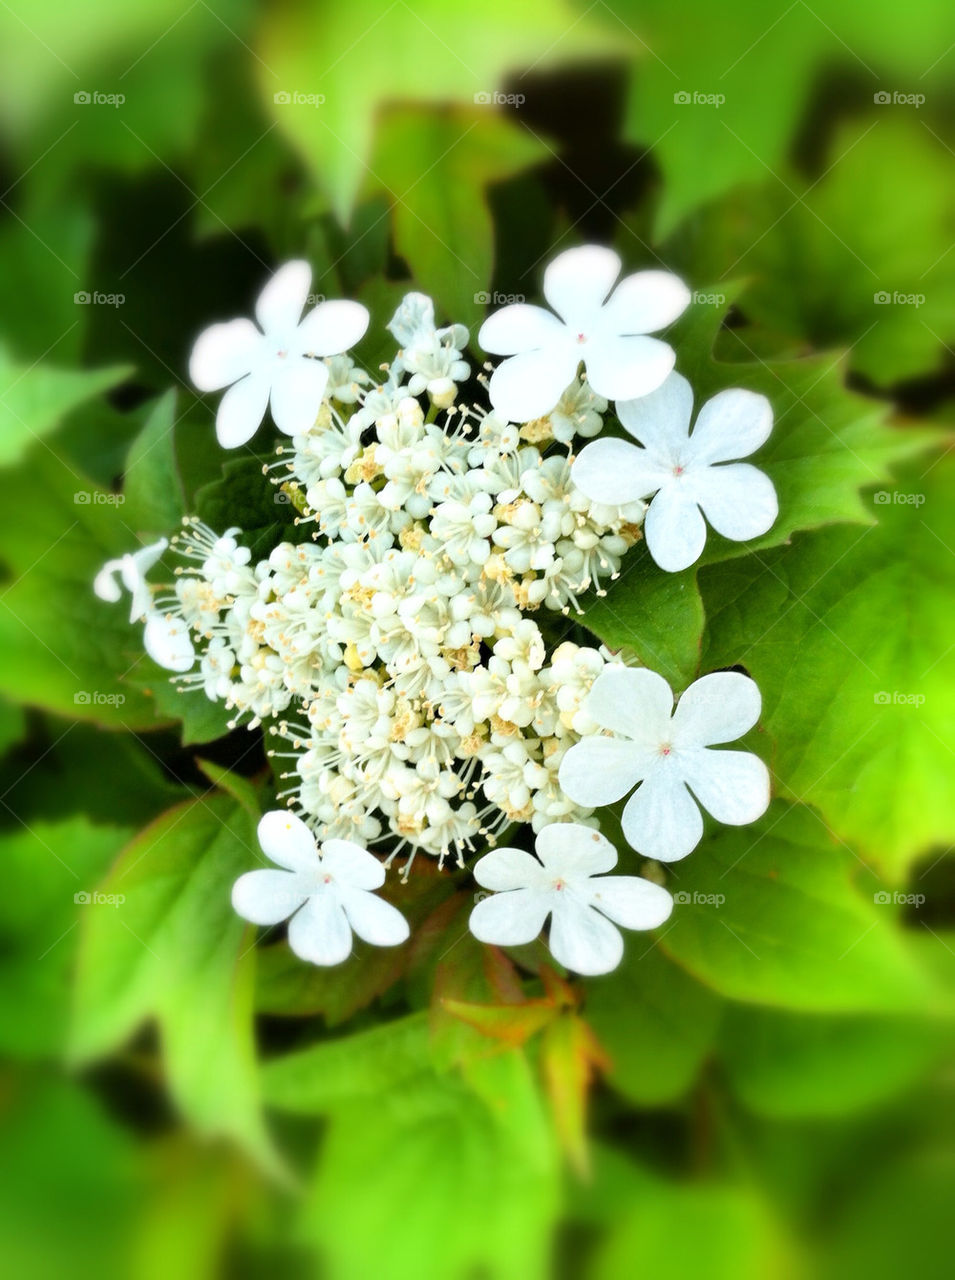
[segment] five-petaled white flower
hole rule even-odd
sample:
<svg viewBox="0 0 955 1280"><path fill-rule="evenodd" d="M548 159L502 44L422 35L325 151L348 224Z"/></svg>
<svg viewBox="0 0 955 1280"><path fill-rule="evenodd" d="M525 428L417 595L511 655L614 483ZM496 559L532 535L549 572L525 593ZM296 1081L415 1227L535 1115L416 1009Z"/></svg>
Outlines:
<svg viewBox="0 0 955 1280"><path fill-rule="evenodd" d="M543 293L555 313L527 303L509 304L486 319L479 333L479 344L489 352L510 357L497 366L489 382L489 396L494 409L516 423L539 418L552 410L575 377L582 360L593 392L609 400L624 400L647 394L659 387L674 366L675 354L668 344L645 335L667 327L684 311L692 295L678 276L659 270L645 270L625 277L610 294L622 266L617 253L601 246L584 246L561 253L544 271Z"/></svg>
<svg viewBox="0 0 955 1280"><path fill-rule="evenodd" d="M672 899L667 890L640 877L601 875L617 865L616 849L603 835L583 825L558 823L545 826L536 839L537 857L516 848L498 848L482 857L473 868L477 883L495 892L477 903L470 916L469 929L481 942L513 946L534 941L550 915L549 946L554 957L568 969L585 976L607 973L618 965L623 955L623 940L617 926L642 931L658 927L671 915Z"/></svg>
<svg viewBox="0 0 955 1280"><path fill-rule="evenodd" d="M573 802L594 807L615 803L640 784L623 809L622 830L632 847L645 856L668 862L683 858L695 848L704 832L699 804L721 823L741 826L760 818L770 802L770 777L765 765L754 753L711 749L714 745L734 741L754 726L762 705L758 688L749 677L733 672L718 672L700 678L684 692L674 712L672 690L663 677L647 669L607 668L594 683L585 703L586 712L614 737L587 737L570 748L561 763L558 782Z"/></svg>
<svg viewBox="0 0 955 1280"><path fill-rule="evenodd" d="M122 594L121 582L131 596L130 622L144 621L144 648L156 663L166 669L179 673L189 671L194 664L195 654L188 627L181 617L165 614L154 606L151 590L145 575L159 560L168 545L167 539L163 538L154 543L105 563L94 579L94 592L99 598L111 603L119 602Z"/></svg>
<svg viewBox="0 0 955 1280"><path fill-rule="evenodd" d="M287 936L292 950L302 959L326 967L343 962L351 953L353 932L375 946L396 946L409 938L409 925L399 910L373 893L386 881L383 864L361 847L343 839L327 839L320 847L304 822L286 810L265 813L258 826L258 839L265 854L283 870L260 869L243 874L232 887L232 905L240 916L258 925L274 925L290 917Z"/></svg>
<svg viewBox="0 0 955 1280"><path fill-rule="evenodd" d="M255 312L261 331L251 320L243 318L213 325L200 334L192 350L189 368L193 383L203 392L229 387L219 404L216 421L217 440L227 449L241 445L254 435L269 404L276 427L290 436L306 432L314 425L329 378L329 369L320 357L342 354L362 337L369 323L369 313L361 304L347 300L323 301L301 319L308 296L312 272L308 262L296 260L286 264L274 274L256 301Z"/></svg>
<svg viewBox="0 0 955 1280"><path fill-rule="evenodd" d="M650 554L660 567L672 573L689 567L701 556L706 538L705 517L720 535L738 542L766 534L778 515L777 497L771 480L753 465L732 461L750 455L766 441L774 423L771 406L764 396L740 388L720 392L701 407L692 434L689 432L694 395L687 380L675 372L652 395L616 404L621 423L643 446L607 437L586 445L571 470L574 482L591 500L616 504L654 496L645 517L644 534Z"/></svg>

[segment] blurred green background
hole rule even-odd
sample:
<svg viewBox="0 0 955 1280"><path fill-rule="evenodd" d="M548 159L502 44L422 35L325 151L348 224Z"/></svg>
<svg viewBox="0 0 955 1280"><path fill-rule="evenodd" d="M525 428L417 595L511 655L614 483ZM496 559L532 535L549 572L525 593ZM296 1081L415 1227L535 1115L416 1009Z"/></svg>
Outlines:
<svg viewBox="0 0 955 1280"><path fill-rule="evenodd" d="M522 1277L947 1277L955 1148L951 1035L955 942L952 613L955 524L948 436L954 390L953 15L944 0L775 2L332 0L322 3L13 0L0 6L0 750L0 1012L3 1271L19 1277ZM616 245L629 269L665 262L698 291L678 366L719 384L760 385L775 401L783 460L811 500L788 545L681 577L679 601L634 574L610 601L673 678L743 661L764 689L766 744L781 797L758 828L711 835L672 883L687 899L658 941L631 937L622 970L586 985L533 978L467 936L467 880L418 867L402 900L418 929L399 961L360 950L345 969L321 974L291 960L283 943L260 947L228 909L228 883L251 863L255 817L273 787L258 735L228 734L215 708L181 706L119 615L93 602L88 584L101 560L174 525L183 506L274 535L275 512L249 493L257 457L222 462L205 406L183 381L192 338L209 321L245 313L270 269L293 254L312 261L316 292L365 300L374 317L362 354L372 367L390 352L381 328L407 287L432 292L444 317L476 326L493 294L535 296L548 255L588 239ZM594 612L594 629L612 641L611 615Z"/></svg>

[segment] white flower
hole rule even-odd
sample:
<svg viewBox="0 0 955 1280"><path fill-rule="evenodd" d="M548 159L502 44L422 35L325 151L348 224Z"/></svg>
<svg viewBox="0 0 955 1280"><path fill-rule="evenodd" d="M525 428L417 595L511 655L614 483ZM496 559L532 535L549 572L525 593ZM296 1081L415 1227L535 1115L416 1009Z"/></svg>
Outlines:
<svg viewBox="0 0 955 1280"><path fill-rule="evenodd" d="M116 579L117 573L131 600L130 622L144 621L144 648L157 664L173 672L184 673L190 670L196 658L188 627L183 618L161 612L153 604L152 592L145 575L158 561L168 546L168 539L162 538L156 542L119 558L106 562L94 579L94 592L101 599L114 604L121 599L122 589Z"/></svg>
<svg viewBox="0 0 955 1280"><path fill-rule="evenodd" d="M753 465L731 461L749 455L764 443L772 430L772 409L766 397L741 388L722 391L704 404L698 413L692 436L689 429L694 397L688 381L674 372L655 393L616 405L618 415L625 428L642 442L642 446L607 437L587 445L573 466L573 481L591 500L614 504L654 495L645 519L644 533L650 554L660 567L674 573L696 562L703 550L707 533L703 514L717 532L730 540L743 541L765 534L778 515L777 495L770 479Z"/></svg>
<svg viewBox="0 0 955 1280"><path fill-rule="evenodd" d="M152 607L152 594L145 575L158 562L168 546L167 538L161 538L155 542L136 551L106 562L95 577L93 586L95 594L104 601L115 603L121 599L122 589L116 579L117 574L131 598L130 623L142 620Z"/></svg>
<svg viewBox="0 0 955 1280"><path fill-rule="evenodd" d="M482 857L474 866L474 877L481 886L496 892L477 903L470 916L469 929L480 941L498 945L518 945L534 941L550 914L549 948L563 966L582 975L606 974L618 965L623 955L623 940L617 926L640 930L656 928L670 916L673 900L665 888L636 876L601 876L616 865L618 856L613 845L602 835L583 825L557 823L543 827L536 840L537 857L515 848L499 848Z"/></svg>
<svg viewBox="0 0 955 1280"><path fill-rule="evenodd" d="M408 386L411 395L416 396L425 391L438 407L447 407L454 403L456 395L456 382L467 380L471 368L460 355L468 340L468 330L459 324L436 330L433 300L424 294L413 292L405 296L387 327L402 347L398 360L400 367L411 375Z"/></svg>
<svg viewBox="0 0 955 1280"><path fill-rule="evenodd" d="M589 715L614 737L588 737L571 747L562 761L559 776L561 787L575 803L595 807L615 803L641 783L624 808L621 829L632 847L645 856L667 862L686 857L700 841L703 827L699 804L721 823L744 826L760 817L770 802L769 770L758 757L748 752L711 750L712 746L736 740L757 722L761 707L760 691L751 679L739 673L719 672L702 677L687 689L674 712L672 689L661 676L649 670L610 666L597 678L584 706Z"/></svg>
<svg viewBox="0 0 955 1280"><path fill-rule="evenodd" d="M190 359L190 377L199 390L206 392L228 387L217 411L216 428L219 443L228 449L243 444L253 436L270 404L275 425L289 436L307 431L315 422L329 379L329 368L320 357L342 354L362 337L370 320L367 310L356 301L323 301L301 319L311 283L311 269L306 262L297 260L287 263L274 274L256 301L255 312L260 329L249 319L237 319L206 328L196 341Z"/></svg>
<svg viewBox="0 0 955 1280"><path fill-rule="evenodd" d="M509 305L491 315L483 324L477 339L485 350L509 357L496 368L489 383L489 397L494 408L512 421L525 422L545 415L555 407L576 376L580 361L584 362L591 391L606 399L625 400L656 390L674 367L675 353L666 343L644 335L670 325L688 305L691 295L682 281L673 274L656 270L638 272L623 279L607 299L621 268L620 258L612 250L597 246L584 246L561 253L545 270L543 292L557 316L543 308L523 303Z"/></svg>
<svg viewBox="0 0 955 1280"><path fill-rule="evenodd" d="M352 950L352 933L377 946L397 946L409 937L409 924L398 910L372 892L385 882L383 865L363 848L343 839L327 839L319 849L309 829L297 816L281 810L265 814L258 826L258 839L265 854L283 870L255 870L242 875L232 888L232 905L240 916L258 925L274 925L290 917L288 936L290 947L301 958L319 965L335 965L345 960Z"/></svg>

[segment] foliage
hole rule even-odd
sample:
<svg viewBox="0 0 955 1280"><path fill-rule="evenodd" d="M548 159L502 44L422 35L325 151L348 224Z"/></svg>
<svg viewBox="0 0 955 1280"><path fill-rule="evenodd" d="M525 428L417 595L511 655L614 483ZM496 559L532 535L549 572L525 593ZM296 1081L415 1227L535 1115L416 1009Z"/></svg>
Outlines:
<svg viewBox="0 0 955 1280"><path fill-rule="evenodd" d="M0 7L3 190L0 227L0 759L2 1150L12 1176L0 1207L0 1249L12 1275L281 1274L330 1277L739 1276L947 1275L955 881L952 876L954 470L949 456L952 245L944 5L699 3L529 4L226 3L43 4ZM123 608L94 600L90 580L105 559L173 530L185 512L246 530L258 550L310 535L261 477L272 440L224 456L185 376L189 345L201 325L243 313L276 261L307 256L321 292L365 301L378 331L409 287L431 292L444 319L477 328L491 293L537 297L546 256L582 240L613 242L630 269L663 264L684 274L696 297L672 337L699 402L725 386L747 386L772 400L776 429L757 458L779 490L781 519L757 544L710 539L699 566L664 576L638 545L607 593L570 625L655 667L679 690L708 670L745 668L763 691L763 717L747 744L770 764L777 800L757 827L708 829L699 850L665 872L678 907L655 937L630 937L624 965L605 979L567 980L537 945L498 952L468 935L469 879L419 857L405 886L391 876L384 891L412 920L412 940L390 954L362 945L339 971L293 963L281 927L259 938L230 911L231 881L260 862L253 823L282 789L280 760L198 693L183 699L146 657ZM372 369L385 357L372 332L358 354Z"/></svg>

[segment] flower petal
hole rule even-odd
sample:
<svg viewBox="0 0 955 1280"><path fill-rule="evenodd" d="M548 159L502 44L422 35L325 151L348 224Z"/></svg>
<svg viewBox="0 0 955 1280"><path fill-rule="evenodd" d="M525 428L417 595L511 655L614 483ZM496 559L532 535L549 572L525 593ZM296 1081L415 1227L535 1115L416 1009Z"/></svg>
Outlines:
<svg viewBox="0 0 955 1280"><path fill-rule="evenodd" d="M114 576L123 569L123 558L115 558L106 562L99 571L94 579L93 588L94 592L98 598L114 604L120 600L122 593L121 587Z"/></svg>
<svg viewBox="0 0 955 1280"><path fill-rule="evenodd" d="M548 942L551 953L565 968L582 975L597 975L606 973L616 968L623 956L623 939L617 928L605 917L589 906L567 899L554 910Z"/></svg>
<svg viewBox="0 0 955 1280"><path fill-rule="evenodd" d="M289 435L304 434L315 424L329 376L328 368L322 361L290 356L288 364L274 377L270 398L273 421L282 432Z"/></svg>
<svg viewBox="0 0 955 1280"><path fill-rule="evenodd" d="M651 502L644 521L644 534L649 552L656 563L667 572L677 572L691 566L701 556L706 540L706 526L695 500L678 481L661 488Z"/></svg>
<svg viewBox="0 0 955 1280"><path fill-rule="evenodd" d="M617 850L605 836L589 827L573 823L552 823L539 831L535 847L542 862L548 873L568 878L593 876L610 870L617 864Z"/></svg>
<svg viewBox="0 0 955 1280"><path fill-rule="evenodd" d="M698 747L734 741L754 726L759 718L761 707L760 690L752 679L738 672L714 672L696 681L682 694L673 717L673 742L676 747Z"/></svg>
<svg viewBox="0 0 955 1280"><path fill-rule="evenodd" d="M633 400L626 400L616 405L618 416L622 424L653 456L658 462L670 468L685 459L693 401L693 393L689 382L677 372L671 372L661 385L649 394Z"/></svg>
<svg viewBox="0 0 955 1280"><path fill-rule="evenodd" d="M667 327L683 313L691 299L691 294L685 283L675 274L659 270L646 270L626 276L613 292L604 309L604 319L610 332L621 334L649 334Z"/></svg>
<svg viewBox="0 0 955 1280"><path fill-rule="evenodd" d="M543 293L551 307L569 324L585 323L598 314L621 269L621 260L614 251L604 247L591 245L579 247L563 252L549 264L544 273Z"/></svg>
<svg viewBox="0 0 955 1280"><path fill-rule="evenodd" d="M765 396L739 388L722 391L701 406L691 437L691 457L696 463L709 464L747 457L769 439L773 424L773 411L769 401Z"/></svg>
<svg viewBox="0 0 955 1280"><path fill-rule="evenodd" d="M673 693L667 681L657 673L645 668L631 668L620 666L607 666L594 683L585 704L588 714L602 726L647 748L654 749L668 739L673 702Z"/></svg>
<svg viewBox="0 0 955 1280"><path fill-rule="evenodd" d="M281 267L271 278L258 297L255 308L256 318L266 335L277 332L281 334L291 330L297 325L308 296L312 273L310 265L305 260L293 260Z"/></svg>
<svg viewBox="0 0 955 1280"><path fill-rule="evenodd" d="M563 336L566 327L552 313L538 306L521 303L508 305L493 313L484 320L478 335L478 342L482 349L493 354L511 355L541 348Z"/></svg>
<svg viewBox="0 0 955 1280"><path fill-rule="evenodd" d="M637 852L663 862L675 861L688 855L698 844L704 828L698 806L688 792L677 767L677 761L673 760L655 770L640 786L625 806L622 818L624 836Z"/></svg>
<svg viewBox="0 0 955 1280"><path fill-rule="evenodd" d="M479 859L472 869L472 873L477 883L485 888L496 891L505 891L537 885L544 879L543 869L539 861L531 854L515 848L503 847L492 850Z"/></svg>
<svg viewBox="0 0 955 1280"><path fill-rule="evenodd" d="M298 877L286 871L263 869L248 872L238 878L232 889L232 906L238 915L254 924L266 926L276 924L286 919L306 901L307 894L300 890Z"/></svg>
<svg viewBox="0 0 955 1280"><path fill-rule="evenodd" d="M337 883L361 890L372 890L380 887L385 883L386 874L383 864L368 851L353 842L332 838L324 841L321 846L321 867L334 877Z"/></svg>
<svg viewBox="0 0 955 1280"><path fill-rule="evenodd" d="M329 300L319 304L303 318L295 336L295 350L301 354L328 356L339 354L349 349L363 337L368 327L370 317L367 309L359 303L348 300Z"/></svg>
<svg viewBox="0 0 955 1280"><path fill-rule="evenodd" d="M770 779L769 772L764 762L751 752L703 749L685 754L681 761L686 782L699 802L717 821L730 825L744 825L754 821L766 811L770 800Z"/></svg>
<svg viewBox="0 0 955 1280"><path fill-rule="evenodd" d="M395 906L371 892L360 889L345 887L339 894L341 903L351 927L358 936L371 945L385 947L398 946L410 937L410 927L405 917Z"/></svg>
<svg viewBox="0 0 955 1280"><path fill-rule="evenodd" d="M672 371L675 361L675 352L666 343L654 338L643 336L621 336L596 339L582 348L589 384L595 392L609 400L626 400L646 395L657 389Z"/></svg>
<svg viewBox="0 0 955 1280"><path fill-rule="evenodd" d="M225 448L233 448L245 443L255 434L265 414L269 397L269 379L261 374L250 374L233 384L224 394L218 408L216 420L216 432L219 443Z"/></svg>
<svg viewBox="0 0 955 1280"><path fill-rule="evenodd" d="M189 360L189 375L195 386L202 392L214 391L231 384L251 371L261 353L263 340L262 335L251 320L243 318L210 326L201 333L194 344Z"/></svg>
<svg viewBox="0 0 955 1280"><path fill-rule="evenodd" d="M533 420L546 414L557 404L564 390L573 379L579 362L577 354L568 347L560 344L538 350L526 352L505 359L494 371L489 382L488 392L493 408L510 421L519 423Z"/></svg>
<svg viewBox="0 0 955 1280"><path fill-rule="evenodd" d="M646 450L623 440L608 437L587 444L572 466L572 481L591 501L612 504L623 504L652 495L672 473L660 466Z"/></svg>
<svg viewBox="0 0 955 1280"><path fill-rule="evenodd" d="M644 775L649 758L645 762L639 748L629 741L595 736L590 736L576 743L565 753L559 768L559 784L562 790L574 803L591 808L613 803L628 793Z"/></svg>
<svg viewBox="0 0 955 1280"><path fill-rule="evenodd" d="M148 655L160 666L167 670L182 673L190 670L195 662L195 653L189 628L184 619L151 611L146 616L144 635L144 647Z"/></svg>
<svg viewBox="0 0 955 1280"><path fill-rule="evenodd" d="M480 941L496 945L521 945L532 941L539 936L552 905L552 895L534 889L520 888L508 892L493 894L480 900L472 910L469 920L470 931Z"/></svg>
<svg viewBox="0 0 955 1280"><path fill-rule="evenodd" d="M336 965L347 959L352 949L352 932L342 905L336 893L321 893L311 897L291 919L288 931L289 944L293 952L306 961L325 966Z"/></svg>
<svg viewBox="0 0 955 1280"><path fill-rule="evenodd" d="M706 468L687 476L687 487L693 494L713 528L724 537L736 541L743 541L760 536L771 528L778 514L778 500L772 481L759 469L747 463L732 463Z"/></svg>
<svg viewBox="0 0 955 1280"><path fill-rule="evenodd" d="M668 919L672 911L673 901L671 894L664 888L652 882L640 877L614 875L597 878L590 884L593 891L591 904L616 924L629 929L642 930L657 928Z"/></svg>
<svg viewBox="0 0 955 1280"><path fill-rule="evenodd" d="M271 861L289 870L313 873L319 868L315 838L310 830L300 818L288 810L272 810L264 815L258 824L257 837L262 850Z"/></svg>

